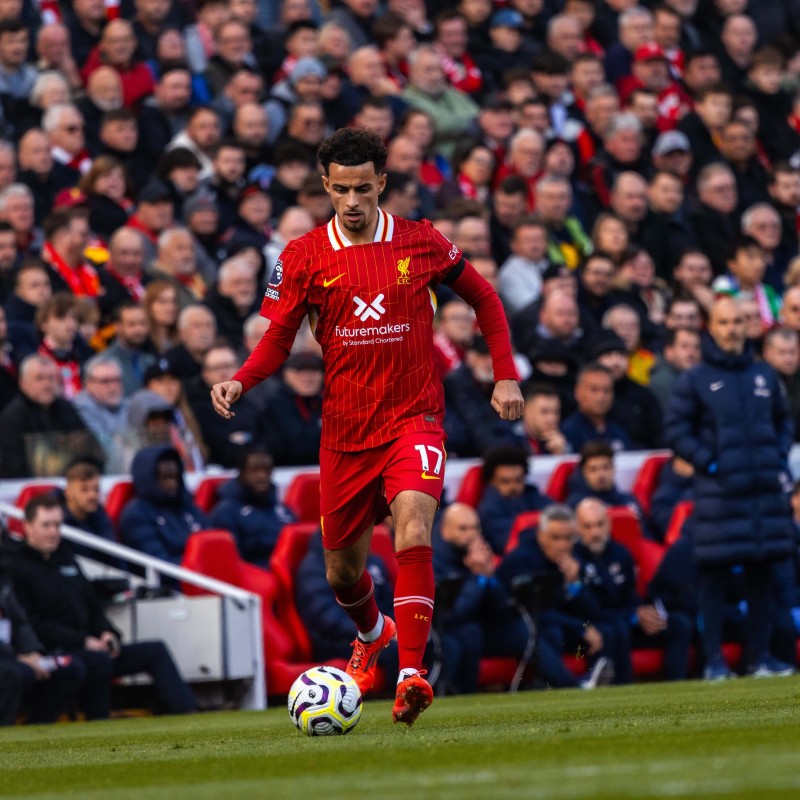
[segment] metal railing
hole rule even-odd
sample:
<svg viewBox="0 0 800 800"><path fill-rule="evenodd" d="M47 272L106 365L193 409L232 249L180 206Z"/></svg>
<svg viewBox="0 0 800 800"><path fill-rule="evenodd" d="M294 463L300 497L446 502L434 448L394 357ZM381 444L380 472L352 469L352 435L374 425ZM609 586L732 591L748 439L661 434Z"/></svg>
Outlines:
<svg viewBox="0 0 800 800"><path fill-rule="evenodd" d="M262 709L266 707L266 691L261 608L261 599L258 595L224 582L178 566L117 543L112 542L65 524L60 527L63 539L115 557L130 564L141 566L145 571L144 583L152 589L161 586L161 576L166 576L194 586L229 599L247 612L253 662L253 680L243 698L241 707L251 709ZM21 521L25 516L22 510L5 502L0 502L0 514Z"/></svg>

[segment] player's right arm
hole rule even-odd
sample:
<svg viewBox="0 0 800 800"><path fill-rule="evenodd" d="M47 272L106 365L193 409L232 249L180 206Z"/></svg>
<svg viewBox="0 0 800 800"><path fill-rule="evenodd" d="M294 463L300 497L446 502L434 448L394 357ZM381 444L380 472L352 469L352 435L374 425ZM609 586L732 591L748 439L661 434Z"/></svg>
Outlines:
<svg viewBox="0 0 800 800"><path fill-rule="evenodd" d="M303 248L298 242L292 242L286 247L278 260L268 283L260 314L271 321L269 327L244 364L231 380L214 385L211 390L211 400L215 411L227 420L234 416L231 407L243 393L279 370L288 356L298 328L307 312L309 278Z"/></svg>

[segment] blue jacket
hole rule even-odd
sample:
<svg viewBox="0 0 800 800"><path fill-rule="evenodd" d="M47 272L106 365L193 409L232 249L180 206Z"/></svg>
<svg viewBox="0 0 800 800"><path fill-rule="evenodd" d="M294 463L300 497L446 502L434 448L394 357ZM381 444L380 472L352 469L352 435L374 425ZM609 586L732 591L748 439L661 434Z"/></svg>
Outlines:
<svg viewBox="0 0 800 800"><path fill-rule="evenodd" d="M637 594L634 562L631 553L622 545L610 539L601 554L594 554L580 542L575 547L575 555L581 563L581 572L583 583L590 588L606 616L611 619L621 616L632 621L636 610L641 602Z"/></svg>
<svg viewBox="0 0 800 800"><path fill-rule="evenodd" d="M521 513L531 511L540 511L555 502L552 498L543 494L533 485L526 485L524 493L520 497L506 498L502 497L494 487L488 485L477 508L483 534L495 554L502 556L515 518Z"/></svg>
<svg viewBox="0 0 800 800"><path fill-rule="evenodd" d="M575 411L562 422L561 431L569 442L572 452L579 453L585 444L595 441L605 441L617 452L631 449L629 439L626 431L614 421L607 419L605 430L599 432L587 417L579 411Z"/></svg>
<svg viewBox="0 0 800 800"><path fill-rule="evenodd" d="M183 469L181 465L181 481L178 496L173 498L163 494L155 479L157 462L163 455L170 454L181 464L177 451L170 446L153 446L144 448L137 453L133 461L131 471L136 496L125 508L120 519L120 533L123 543L144 553L176 564L180 564L188 535L209 526L208 519L196 506L183 483Z"/></svg>
<svg viewBox="0 0 800 800"><path fill-rule="evenodd" d="M788 502L782 488L787 471L787 458L793 439L792 423L777 373L767 364L755 362L749 347L740 355L727 354L705 333L702 342L703 362L679 377L667 406L665 418L665 438L667 446L694 466L695 505L692 526L694 553L697 564L725 564L782 559L790 554L792 537Z"/></svg>
<svg viewBox="0 0 800 800"><path fill-rule="evenodd" d="M675 506L680 502L694 499L693 482L693 477L684 478L678 475L672 467L671 463L667 463L663 468L659 476L659 483L651 499L650 515L651 525L659 540L663 540L670 522Z"/></svg>
<svg viewBox="0 0 800 800"><path fill-rule="evenodd" d="M317 533L311 537L307 553L298 569L295 585L295 599L298 611L308 631L316 659L339 657L348 658L352 649L348 645L356 636L356 626L342 607L338 605L326 578L324 554L321 535ZM375 597L378 607L382 613L391 615L393 611L393 587L386 567L382 559L370 553L367 559L367 569L373 578Z"/></svg>
<svg viewBox="0 0 800 800"><path fill-rule="evenodd" d="M566 503L574 508L584 499L591 497L599 499L608 506L625 506L629 507L642 518L643 514L638 502L632 494L620 491L615 486L611 489L606 491L594 491L587 484L579 467L571 475L568 482L568 493Z"/></svg>
<svg viewBox="0 0 800 800"><path fill-rule="evenodd" d="M279 534L285 524L295 521L294 515L282 504L277 502L275 486L271 487L269 493L262 497L251 495L239 481L234 479L221 486L218 493L220 500L210 514L211 525L230 531L235 537L239 551L243 559L258 566L267 567Z"/></svg>

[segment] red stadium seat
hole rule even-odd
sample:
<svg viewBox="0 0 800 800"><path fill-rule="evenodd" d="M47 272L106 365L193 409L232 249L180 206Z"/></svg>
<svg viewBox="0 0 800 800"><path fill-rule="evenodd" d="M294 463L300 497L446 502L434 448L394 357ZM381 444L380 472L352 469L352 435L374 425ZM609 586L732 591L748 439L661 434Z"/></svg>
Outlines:
<svg viewBox="0 0 800 800"><path fill-rule="evenodd" d="M662 545L647 539L642 539L640 547L640 556L637 562L637 590L640 597L646 596L646 588L654 576L662 560L666 550Z"/></svg>
<svg viewBox="0 0 800 800"><path fill-rule="evenodd" d="M694 508L694 502L690 500L680 502L675 505L664 539L664 543L668 548L680 538L683 526L687 519L692 515Z"/></svg>
<svg viewBox="0 0 800 800"><path fill-rule="evenodd" d="M30 500L37 496L53 492L59 488L57 485L48 483L33 483L27 485L22 488L14 503L15 507L23 510ZM15 536L22 536L24 532L22 521L10 518L8 520L8 528L10 533Z"/></svg>
<svg viewBox="0 0 800 800"><path fill-rule="evenodd" d="M124 480L115 484L109 492L105 502L105 507L108 514L117 533L119 532L119 524L121 516L125 506L135 495L134 489L132 481Z"/></svg>
<svg viewBox="0 0 800 800"><path fill-rule="evenodd" d="M185 568L233 585L242 588L244 580L243 571L245 565L240 556L234 538L230 532L219 529L211 529L196 532L187 539L181 564ZM187 583L182 583L182 589L185 595L202 595L209 593L205 590Z"/></svg>
<svg viewBox="0 0 800 800"><path fill-rule="evenodd" d="M519 545L519 540L521 532L528 528L534 528L538 526L539 519L541 511L530 511L519 514L514 520L504 552L509 553Z"/></svg>
<svg viewBox="0 0 800 800"><path fill-rule="evenodd" d="M627 548L637 563L640 561L643 536L638 515L627 506L616 506L608 509L611 526L611 534L613 539Z"/></svg>
<svg viewBox="0 0 800 800"><path fill-rule="evenodd" d="M287 487L283 500L284 504L294 513L299 522L311 522L319 524L320 512L320 476L318 471L313 473L302 473L295 476Z"/></svg>
<svg viewBox="0 0 800 800"><path fill-rule="evenodd" d="M218 500L218 491L221 485L228 482L228 478L216 476L204 478L198 485L195 491L194 498L196 504L203 513L207 514L212 511Z"/></svg>
<svg viewBox="0 0 800 800"><path fill-rule="evenodd" d="M672 455L664 454L648 456L642 464L632 485L631 492L639 503L645 515L650 515L651 499L657 486L660 472L669 461Z"/></svg>
<svg viewBox="0 0 800 800"><path fill-rule="evenodd" d="M483 478L481 465L475 465L468 468L463 475L456 497L456 502L462 502L476 508L481 501L485 488L485 483Z"/></svg>
<svg viewBox="0 0 800 800"><path fill-rule="evenodd" d="M572 459L558 464L551 474L545 493L556 501L561 502L565 502L568 492L568 481L578 465L578 459Z"/></svg>

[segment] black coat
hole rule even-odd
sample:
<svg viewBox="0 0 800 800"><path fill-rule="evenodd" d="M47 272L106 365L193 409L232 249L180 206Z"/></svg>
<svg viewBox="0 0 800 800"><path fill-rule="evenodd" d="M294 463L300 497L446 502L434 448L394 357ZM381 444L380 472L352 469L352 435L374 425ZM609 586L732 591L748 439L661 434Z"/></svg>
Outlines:
<svg viewBox="0 0 800 800"><path fill-rule="evenodd" d="M628 435L632 449L655 449L661 446L661 422L662 414L660 406L654 394L628 377L624 375L614 386L614 401L609 418L620 425Z"/></svg>
<svg viewBox="0 0 800 800"><path fill-rule="evenodd" d="M273 397L268 403L263 415L267 446L273 456L276 466L297 465L311 465L319 463L319 451L321 435L322 397L300 398L285 383L281 384Z"/></svg>
<svg viewBox="0 0 800 800"><path fill-rule="evenodd" d="M15 658L19 654L25 654L33 652L42 652L44 647L32 626L26 612L17 597L10 577L4 573L0 571L0 618L10 621L11 627L11 640L7 643L0 640L0 658Z"/></svg>
<svg viewBox="0 0 800 800"><path fill-rule="evenodd" d="M239 312L231 299L220 294L216 286L207 293L204 301L214 315L217 323L218 335L226 340L235 348L239 348L243 341L243 324L249 316L259 311L261 304L261 298L257 295L249 308L243 314Z"/></svg>
<svg viewBox="0 0 800 800"><path fill-rule="evenodd" d="M710 260L715 276L726 274L727 269L727 255L731 242L735 240L738 233L738 229L733 215L716 211L708 206L700 204L696 210L691 213L690 220L698 246Z"/></svg>
<svg viewBox="0 0 800 800"><path fill-rule="evenodd" d="M48 449L52 451L62 450L68 446L73 455L96 455L101 452L100 447L73 406L66 399L58 398L48 407L34 403L20 392L6 407L0 416L0 476L7 478L23 478L33 475L33 466L28 459L27 444L31 435L38 434L70 434L67 441L61 442L54 440Z"/></svg>
<svg viewBox="0 0 800 800"><path fill-rule="evenodd" d="M768 364L755 362L749 348L739 355L724 353L708 335L704 334L702 345L703 361L678 379L667 407L664 426L665 444L695 467L695 504L692 526L695 558L698 564L725 564L782 559L790 554L792 534L788 503L782 487L786 478L788 453L793 440L792 424L778 375Z"/></svg>
<svg viewBox="0 0 800 800"><path fill-rule="evenodd" d="M68 545L63 543L46 559L40 552L26 545L22 545L11 550L5 560L5 565L12 578L16 594L28 613L33 628L46 647L51 650L81 650L87 636L98 636L105 631L117 632L104 613L102 603L89 582L82 573Z"/></svg>
<svg viewBox="0 0 800 800"><path fill-rule="evenodd" d="M710 132L696 112L689 112L678 123L677 130L685 134L690 141L693 157L691 174L694 179L703 167L715 161L722 161L722 155L714 143Z"/></svg>
<svg viewBox="0 0 800 800"><path fill-rule="evenodd" d="M639 226L635 239L653 258L657 276L668 283L672 282L672 270L678 262L683 251L696 244L695 236L690 224L681 212L669 215L650 210Z"/></svg>
<svg viewBox="0 0 800 800"><path fill-rule="evenodd" d="M18 173L17 180L30 188L34 198L34 216L36 226L41 225L43 221L51 212L56 195L62 190L76 186L81 176L78 171L58 163L54 162L52 170L44 177L30 170L23 170Z"/></svg>

